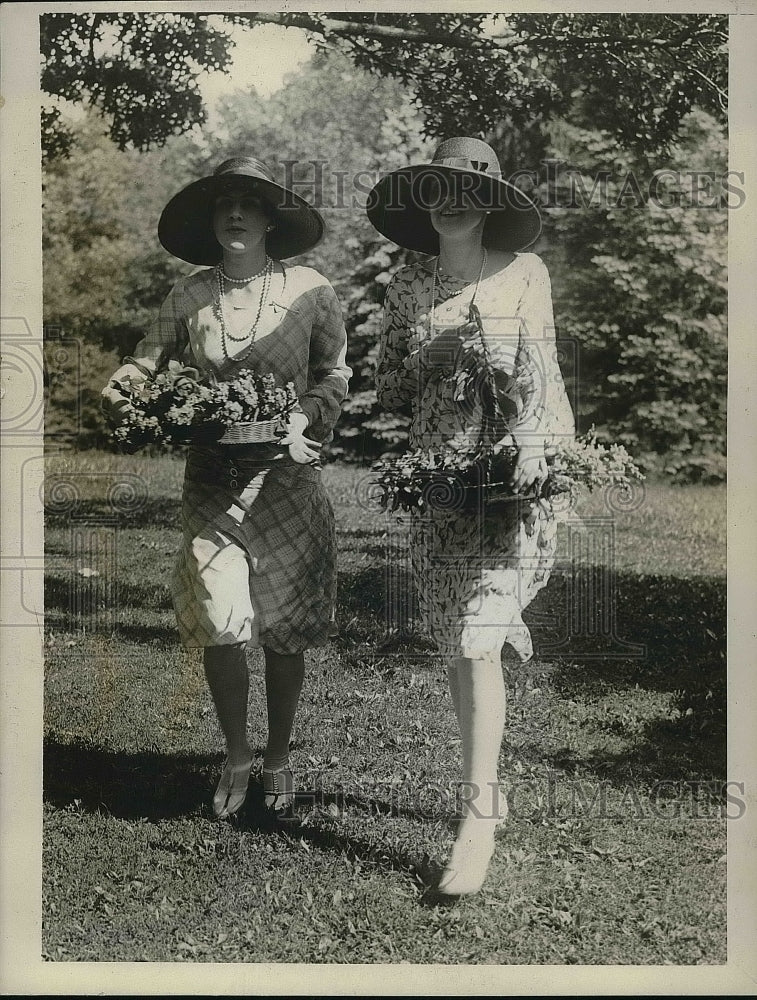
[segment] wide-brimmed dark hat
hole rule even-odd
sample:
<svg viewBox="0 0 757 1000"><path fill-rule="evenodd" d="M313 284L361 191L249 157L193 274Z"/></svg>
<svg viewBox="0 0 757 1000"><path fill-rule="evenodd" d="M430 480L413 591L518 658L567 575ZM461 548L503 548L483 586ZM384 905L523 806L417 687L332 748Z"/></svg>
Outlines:
<svg viewBox="0 0 757 1000"><path fill-rule="evenodd" d="M383 177L370 192L367 204L367 216L377 230L402 247L434 255L439 254L439 237L431 222L430 210L441 205L450 194L455 198L468 194L475 206L491 212L486 219L482 243L491 248L518 252L533 244L541 232L541 219L538 209L520 188L502 179L499 161L491 146L477 138L459 137L446 140L437 149L431 163L410 166L393 171Z"/></svg>
<svg viewBox="0 0 757 1000"><path fill-rule="evenodd" d="M252 156L236 156L221 163L212 174L192 183L180 191L168 202L161 215L158 228L160 243L174 256L193 264L214 265L222 259L223 251L214 234L213 223L215 199L224 192L241 185L266 200L275 227L266 237L266 252L277 260L294 256L314 247L323 236L324 224L321 215L299 196L274 181L272 173L264 163Z"/></svg>

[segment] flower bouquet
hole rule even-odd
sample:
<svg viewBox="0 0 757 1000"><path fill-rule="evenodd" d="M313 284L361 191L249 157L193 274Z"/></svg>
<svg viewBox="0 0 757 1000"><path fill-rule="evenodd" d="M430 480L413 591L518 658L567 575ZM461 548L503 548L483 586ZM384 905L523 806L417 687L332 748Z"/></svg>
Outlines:
<svg viewBox="0 0 757 1000"><path fill-rule="evenodd" d="M449 451L417 450L395 459L379 461L373 465L380 507L389 510L430 509L474 513L504 505L516 499L548 499L555 494L569 493L574 500L582 487L592 490L600 486L613 485L630 492L632 481L644 478L623 446L616 444L606 446L600 443L592 431L573 440L561 441L544 449L548 470L547 479L531 493L515 495L509 483L518 455L518 448L510 445L456 452Z"/></svg>
<svg viewBox="0 0 757 1000"><path fill-rule="evenodd" d="M128 375L112 380L111 384L124 398L127 403L121 424L113 431L114 439L128 450L134 450L152 443L180 445L193 442L230 444L275 441L284 436L288 416L298 401L292 382L283 387L277 386L273 374L259 375L250 369L229 382L210 382L201 380L197 370L171 360L166 370L148 378Z"/></svg>

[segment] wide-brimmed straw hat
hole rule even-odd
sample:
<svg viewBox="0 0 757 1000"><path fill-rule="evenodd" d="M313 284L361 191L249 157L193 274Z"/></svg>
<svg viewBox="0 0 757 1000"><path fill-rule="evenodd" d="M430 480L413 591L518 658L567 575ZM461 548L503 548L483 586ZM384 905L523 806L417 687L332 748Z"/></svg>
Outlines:
<svg viewBox="0 0 757 1000"><path fill-rule="evenodd" d="M216 198L228 190L242 187L265 200L275 227L266 237L266 252L277 260L294 256L314 247L323 236L324 222L320 214L298 195L274 181L272 173L263 162L252 156L236 156L221 163L212 174L190 184L172 197L161 214L158 229L159 241L171 254L190 263L201 265L214 265L222 259L223 251L213 232L213 216Z"/></svg>
<svg viewBox="0 0 757 1000"><path fill-rule="evenodd" d="M442 142L430 163L409 166L388 173L371 189L367 204L367 216L377 230L402 247L434 255L439 254L439 237L431 222L430 210L441 205L447 196L460 197L467 193L475 206L488 211L482 239L486 247L519 252L534 243L541 232L541 218L537 208L524 192L511 183L502 179L499 161L491 146L479 139L468 137L456 137Z"/></svg>

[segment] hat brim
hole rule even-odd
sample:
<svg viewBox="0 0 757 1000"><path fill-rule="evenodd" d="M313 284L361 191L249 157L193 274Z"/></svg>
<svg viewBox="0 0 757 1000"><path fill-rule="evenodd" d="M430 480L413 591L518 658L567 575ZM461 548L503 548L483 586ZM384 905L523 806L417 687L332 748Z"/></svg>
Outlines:
<svg viewBox="0 0 757 1000"><path fill-rule="evenodd" d="M469 192L477 206L488 211L482 240L488 248L518 252L532 245L541 234L542 222L538 209L522 191L511 183L490 175L436 164L427 164L402 168L385 175L369 193L366 209L369 220L379 232L404 248L435 255L439 254L439 236L431 221L431 206L423 189L433 176L444 187Z"/></svg>
<svg viewBox="0 0 757 1000"><path fill-rule="evenodd" d="M180 191L168 202L161 215L158 227L159 240L165 249L173 255L192 264L212 266L223 259L223 251L214 234L213 219L215 198L231 187L243 186L265 199L276 228L266 236L266 252L272 257L279 260L300 254L316 246L323 237L324 223L321 215L299 196L273 181L244 174L227 173L222 175L206 177L192 183Z"/></svg>

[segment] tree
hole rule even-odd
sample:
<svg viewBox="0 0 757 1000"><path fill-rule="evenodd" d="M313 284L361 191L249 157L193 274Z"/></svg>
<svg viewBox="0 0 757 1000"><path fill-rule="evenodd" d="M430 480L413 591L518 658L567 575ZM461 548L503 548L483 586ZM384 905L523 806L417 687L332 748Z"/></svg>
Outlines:
<svg viewBox="0 0 757 1000"><path fill-rule="evenodd" d="M565 114L570 107L600 125L626 145L649 151L667 148L685 116L695 104L724 121L727 72L727 17L719 15L521 14L495 17L487 14L245 12L219 15L224 21L251 27L267 22L303 29L319 48L345 52L359 67L406 84L423 115L427 135L488 134L505 117L518 129ZM231 58L229 37L201 14L106 13L54 13L41 16L42 88L48 95L91 104L109 120L111 136L120 148L146 149L206 121L197 81L203 69L226 69ZM57 109L46 109L42 132L47 156L61 154L72 142Z"/></svg>
<svg viewBox="0 0 757 1000"><path fill-rule="evenodd" d="M123 353L131 349L151 320L167 290L183 268L163 251L157 240L157 221L164 203L188 177L175 143L149 156L131 152L120 153L104 133L100 118L90 117L75 126L76 143L68 157L48 162L44 171L43 255L45 324L71 335L119 349Z"/></svg>
<svg viewBox="0 0 757 1000"><path fill-rule="evenodd" d="M556 292L555 308L559 334L578 344L580 414L584 427L594 423L599 431L623 441L645 465L681 480L718 480L725 477L727 354L727 201L723 181L727 167L727 148L718 125L701 111L687 117L666 171L652 171L603 135L564 124L553 128L551 153L564 169L541 188L542 198L554 206L547 214L548 259Z"/></svg>
<svg viewBox="0 0 757 1000"><path fill-rule="evenodd" d="M95 109L109 121L109 135L121 150L131 147L141 150L162 144L172 135L183 133L207 118L196 79L202 70L223 70L230 63L230 42L228 36L209 25L206 15L138 12L134 13L49 13L40 17L40 47L44 62L41 77L41 89L46 94ZM42 120L43 150L47 158L69 151L74 137L57 107L45 108Z"/></svg>

